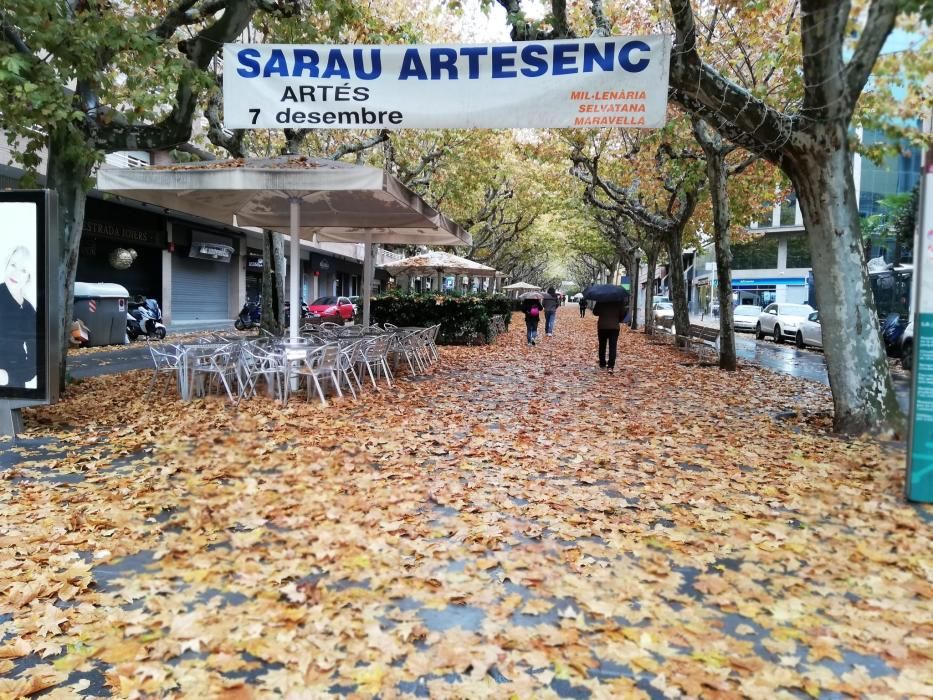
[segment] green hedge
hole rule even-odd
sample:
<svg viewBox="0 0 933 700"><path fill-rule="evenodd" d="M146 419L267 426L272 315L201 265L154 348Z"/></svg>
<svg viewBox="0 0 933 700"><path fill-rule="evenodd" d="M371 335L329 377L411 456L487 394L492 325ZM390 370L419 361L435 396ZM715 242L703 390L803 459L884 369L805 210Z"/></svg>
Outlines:
<svg viewBox="0 0 933 700"><path fill-rule="evenodd" d="M492 316L503 315L507 327L511 320L511 300L503 296L416 295L390 294L372 299L370 307L371 321L378 324L390 323L399 326L429 326L441 323L437 341L441 344L474 344L491 342L493 335L490 320Z"/></svg>

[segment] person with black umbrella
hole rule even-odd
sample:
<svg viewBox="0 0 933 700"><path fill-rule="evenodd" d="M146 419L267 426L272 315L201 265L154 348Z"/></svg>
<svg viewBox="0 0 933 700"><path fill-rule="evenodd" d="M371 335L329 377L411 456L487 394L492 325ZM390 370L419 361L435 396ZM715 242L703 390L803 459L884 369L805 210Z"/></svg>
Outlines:
<svg viewBox="0 0 933 700"><path fill-rule="evenodd" d="M628 293L621 287L613 285L594 285L584 290L584 298L597 301L592 313L597 316L598 350L599 367L607 369L609 374L613 374L617 353L617 344L620 331L620 326L624 319L628 310Z"/></svg>

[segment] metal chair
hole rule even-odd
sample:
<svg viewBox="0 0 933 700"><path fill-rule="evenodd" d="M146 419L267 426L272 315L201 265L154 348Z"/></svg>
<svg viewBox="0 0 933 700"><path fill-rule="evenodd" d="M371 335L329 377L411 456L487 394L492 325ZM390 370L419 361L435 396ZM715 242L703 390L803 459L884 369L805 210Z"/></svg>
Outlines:
<svg viewBox="0 0 933 700"><path fill-rule="evenodd" d="M284 354L279 350L270 347L268 343L254 342L243 345L240 354L240 365L241 397L250 398L256 394L256 387L260 379L265 380L269 395L276 399L282 399L287 392L286 379L287 375Z"/></svg>
<svg viewBox="0 0 933 700"><path fill-rule="evenodd" d="M361 338L360 339L341 344L340 349L338 376L346 382L354 399L357 398L357 390L362 391L362 384L356 370L359 356L365 341Z"/></svg>
<svg viewBox="0 0 933 700"><path fill-rule="evenodd" d="M239 399L238 378L238 366L239 344L228 344L207 354L200 355L196 358L192 370L192 377L200 395L204 395L208 391L216 384L222 385L231 402L238 403Z"/></svg>
<svg viewBox="0 0 933 700"><path fill-rule="evenodd" d="M440 361L439 353L436 342L437 337L441 328L441 324L436 324L428 328L425 334L425 345L430 355L432 361L436 363Z"/></svg>
<svg viewBox="0 0 933 700"><path fill-rule="evenodd" d="M392 373L389 367L388 360L389 352L394 339L391 335L385 335L368 337L363 341L358 354L357 364L361 369L365 367L374 388L378 389L376 376L384 376L388 386L392 386Z"/></svg>
<svg viewBox="0 0 933 700"><path fill-rule="evenodd" d="M395 335L395 342L389 353L393 360L393 367L397 367L402 359L406 362L412 375L416 375L421 374L424 370L424 366L422 360L421 348L422 344L421 337L421 331L415 330L405 332Z"/></svg>
<svg viewBox="0 0 933 700"><path fill-rule="evenodd" d="M306 382L308 399L310 400L312 384L323 406L327 405L322 386L322 381L330 381L339 397L343 396L338 375L340 351L339 344L328 344L310 349L294 371L299 378L303 377Z"/></svg>
<svg viewBox="0 0 933 700"><path fill-rule="evenodd" d="M165 386L169 384L172 377L174 376L177 384L181 357L181 348L160 341L152 342L147 335L146 339L153 364L153 374L146 394L147 398L158 382L161 376L165 377Z"/></svg>

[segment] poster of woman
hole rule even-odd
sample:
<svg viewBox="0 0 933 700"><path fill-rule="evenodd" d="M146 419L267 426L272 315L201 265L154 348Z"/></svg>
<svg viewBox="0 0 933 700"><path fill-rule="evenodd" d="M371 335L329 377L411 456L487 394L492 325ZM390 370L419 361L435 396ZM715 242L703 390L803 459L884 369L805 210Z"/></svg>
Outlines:
<svg viewBox="0 0 933 700"><path fill-rule="evenodd" d="M0 387L31 389L37 388L39 333L37 311L37 271L39 266L36 235L39 212L35 202L0 202L0 322Z"/></svg>

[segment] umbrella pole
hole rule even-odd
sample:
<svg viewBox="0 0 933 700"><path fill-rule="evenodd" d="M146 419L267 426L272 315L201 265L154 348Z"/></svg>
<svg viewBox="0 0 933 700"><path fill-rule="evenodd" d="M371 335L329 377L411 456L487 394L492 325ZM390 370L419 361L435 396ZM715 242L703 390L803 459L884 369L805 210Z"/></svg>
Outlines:
<svg viewBox="0 0 933 700"><path fill-rule="evenodd" d="M370 324L370 303L372 291L372 286L374 274L373 265L373 246L371 234L367 234L364 240L364 255L363 288L362 300L363 308L363 324L364 328L368 328Z"/></svg>
<svg viewBox="0 0 933 700"><path fill-rule="evenodd" d="M300 217L300 198L292 196L289 199L290 211L290 310L289 334L291 340L299 339L299 325L302 317L299 299L299 287L301 274L300 257L299 221Z"/></svg>

